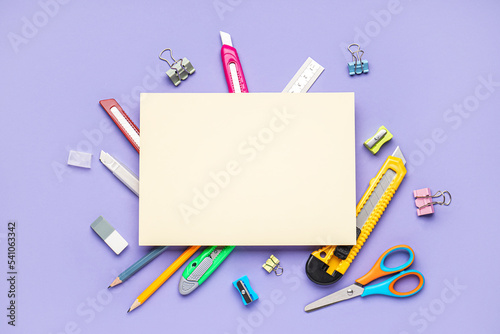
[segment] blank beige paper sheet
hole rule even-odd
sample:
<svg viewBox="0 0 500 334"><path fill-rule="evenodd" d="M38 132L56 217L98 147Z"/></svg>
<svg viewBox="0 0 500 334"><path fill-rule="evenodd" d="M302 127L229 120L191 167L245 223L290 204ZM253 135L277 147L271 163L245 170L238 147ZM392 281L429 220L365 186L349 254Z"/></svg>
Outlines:
<svg viewBox="0 0 500 334"><path fill-rule="evenodd" d="M141 125L139 245L338 245L355 244L355 209L356 205L355 174L354 93L309 93L305 94L265 93L231 94L225 93L149 93L141 95Z"/></svg>

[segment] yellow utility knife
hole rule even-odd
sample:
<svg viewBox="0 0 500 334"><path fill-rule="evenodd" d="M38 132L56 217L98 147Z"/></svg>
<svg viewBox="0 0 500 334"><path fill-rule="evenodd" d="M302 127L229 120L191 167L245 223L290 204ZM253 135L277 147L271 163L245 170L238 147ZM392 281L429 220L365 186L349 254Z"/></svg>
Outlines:
<svg viewBox="0 0 500 334"><path fill-rule="evenodd" d="M311 254L306 264L306 273L310 280L318 284L325 285L331 284L337 282L345 273L370 234L385 210L406 174L406 161L399 147L388 157L375 177L370 181L369 186L356 207L357 244L353 246L326 246L312 253Z"/></svg>

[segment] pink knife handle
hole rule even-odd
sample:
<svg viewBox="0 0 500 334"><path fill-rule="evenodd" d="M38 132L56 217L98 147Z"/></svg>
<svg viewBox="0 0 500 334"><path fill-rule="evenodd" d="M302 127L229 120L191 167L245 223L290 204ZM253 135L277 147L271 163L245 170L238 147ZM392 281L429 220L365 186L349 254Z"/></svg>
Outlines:
<svg viewBox="0 0 500 334"><path fill-rule="evenodd" d="M236 91L231 78L231 74L229 64L234 63L235 64L238 77L239 85L240 83L241 92L248 93L248 90L238 54L235 48L228 45L223 45L221 51L221 55L225 76L227 82L228 88L230 93L234 93Z"/></svg>

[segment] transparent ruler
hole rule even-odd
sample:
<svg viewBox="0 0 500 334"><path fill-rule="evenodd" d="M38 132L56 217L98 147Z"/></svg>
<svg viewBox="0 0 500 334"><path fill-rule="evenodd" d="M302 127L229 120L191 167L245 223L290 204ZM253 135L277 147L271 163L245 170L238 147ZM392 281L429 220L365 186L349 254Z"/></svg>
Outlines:
<svg viewBox="0 0 500 334"><path fill-rule="evenodd" d="M324 70L324 68L319 64L311 58L309 57L297 72L290 82L288 84L283 91L283 93L304 93L308 91Z"/></svg>

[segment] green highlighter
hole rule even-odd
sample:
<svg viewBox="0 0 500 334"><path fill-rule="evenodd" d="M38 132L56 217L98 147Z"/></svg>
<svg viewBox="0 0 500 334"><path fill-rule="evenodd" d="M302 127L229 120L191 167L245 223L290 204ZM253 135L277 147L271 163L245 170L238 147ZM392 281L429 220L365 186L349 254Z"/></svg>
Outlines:
<svg viewBox="0 0 500 334"><path fill-rule="evenodd" d="M218 267L233 250L236 246L212 246L205 249L198 257L188 264L183 273L179 283L179 292L183 295L188 295L201 285Z"/></svg>

